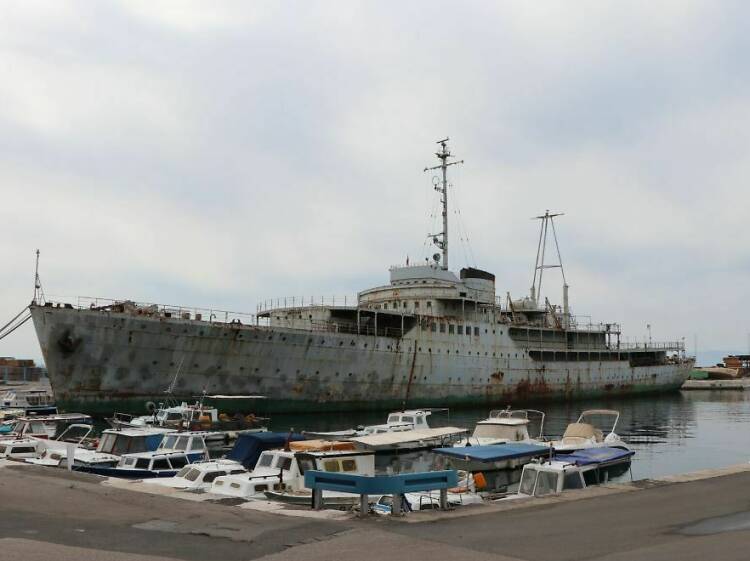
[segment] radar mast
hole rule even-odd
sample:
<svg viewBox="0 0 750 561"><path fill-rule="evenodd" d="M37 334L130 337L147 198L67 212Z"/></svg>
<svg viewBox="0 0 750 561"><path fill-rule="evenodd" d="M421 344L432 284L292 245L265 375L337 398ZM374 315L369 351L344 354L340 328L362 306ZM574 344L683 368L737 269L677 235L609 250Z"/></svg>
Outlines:
<svg viewBox="0 0 750 561"><path fill-rule="evenodd" d="M464 163L464 160L448 162L448 160L452 155L447 146L449 138L448 137L437 142L441 147L440 151L435 153L436 157L442 162L439 165L425 168L424 172L440 169L442 173L442 180L438 179L435 183L434 187L441 195L443 228L442 232L429 235L436 246L442 250L442 263L441 268L447 271L449 266L448 255L448 192L447 169L450 166ZM436 254L435 261L439 261L439 254Z"/></svg>

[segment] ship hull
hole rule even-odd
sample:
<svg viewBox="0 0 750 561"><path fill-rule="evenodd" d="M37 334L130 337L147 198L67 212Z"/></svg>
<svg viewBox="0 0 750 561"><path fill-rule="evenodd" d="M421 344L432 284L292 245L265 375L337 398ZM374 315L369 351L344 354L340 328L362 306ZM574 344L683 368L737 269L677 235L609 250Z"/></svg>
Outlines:
<svg viewBox="0 0 750 561"><path fill-rule="evenodd" d="M32 317L58 404L65 409L107 414L116 410L142 413L146 402L162 399L167 388L174 382L173 396L187 398L202 394L266 395L265 410L280 413L331 411L374 410L430 406L471 407L622 396L678 390L690 372L692 361L670 362L641 366L608 352L588 354L595 360L534 360L528 348L512 339L500 326L483 326L480 335L453 339L418 326L400 338L227 324L108 311L39 306L31 306ZM224 401L224 410L248 409L247 400Z"/></svg>

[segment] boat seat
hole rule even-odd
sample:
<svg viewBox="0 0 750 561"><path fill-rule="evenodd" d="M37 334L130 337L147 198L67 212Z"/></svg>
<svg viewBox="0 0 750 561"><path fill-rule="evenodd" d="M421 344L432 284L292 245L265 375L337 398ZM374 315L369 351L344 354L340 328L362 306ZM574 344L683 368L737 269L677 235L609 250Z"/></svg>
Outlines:
<svg viewBox="0 0 750 561"><path fill-rule="evenodd" d="M593 439L597 442L603 442L603 436L602 432L591 425L587 423L571 423L567 427L562 439L564 441L577 441Z"/></svg>

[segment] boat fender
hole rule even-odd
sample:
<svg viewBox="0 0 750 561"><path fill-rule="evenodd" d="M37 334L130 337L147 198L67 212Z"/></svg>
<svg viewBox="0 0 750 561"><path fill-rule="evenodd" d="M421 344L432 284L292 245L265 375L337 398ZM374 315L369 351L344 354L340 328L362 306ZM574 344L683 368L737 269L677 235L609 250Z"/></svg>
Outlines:
<svg viewBox="0 0 750 561"><path fill-rule="evenodd" d="M151 414L152 413L156 410L156 404L152 401L147 401L145 405L146 407L147 412Z"/></svg>
<svg viewBox="0 0 750 561"><path fill-rule="evenodd" d="M486 489L487 485L486 478L482 472L477 472L473 474L474 483L477 490Z"/></svg>

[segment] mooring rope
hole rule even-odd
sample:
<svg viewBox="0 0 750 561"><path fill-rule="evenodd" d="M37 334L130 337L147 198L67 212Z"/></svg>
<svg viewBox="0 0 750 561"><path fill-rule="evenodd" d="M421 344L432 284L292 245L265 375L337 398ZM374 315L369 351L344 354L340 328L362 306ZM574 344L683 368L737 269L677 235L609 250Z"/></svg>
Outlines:
<svg viewBox="0 0 750 561"><path fill-rule="evenodd" d="M30 312L27 316L20 320L17 319L29 310L28 305L19 313L8 322L0 328L0 340L1 340L9 335L28 321L31 317Z"/></svg>

